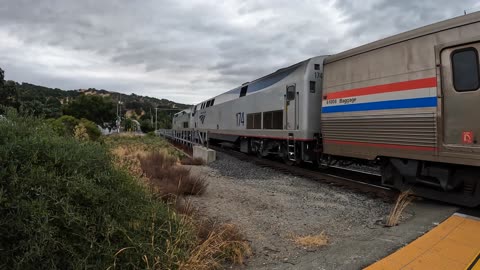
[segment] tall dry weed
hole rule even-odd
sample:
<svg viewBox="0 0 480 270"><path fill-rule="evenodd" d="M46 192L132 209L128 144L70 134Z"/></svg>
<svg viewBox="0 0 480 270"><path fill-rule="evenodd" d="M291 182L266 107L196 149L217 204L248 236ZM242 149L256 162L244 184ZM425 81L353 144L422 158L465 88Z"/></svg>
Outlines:
<svg viewBox="0 0 480 270"><path fill-rule="evenodd" d="M246 241L236 225L232 224L219 224L211 220L207 220L197 225L197 228L201 242L197 247L193 249L187 261L181 264L179 269L189 270L197 269L202 270L223 268L223 263L228 263L240 265L244 263L245 259L251 255L252 251L248 241Z"/></svg>
<svg viewBox="0 0 480 270"><path fill-rule="evenodd" d="M414 198L413 193L409 191L405 191L405 192L400 193L397 198L396 202L389 215L386 222L385 226L390 227L392 227L398 225L403 212L408 205L412 202Z"/></svg>

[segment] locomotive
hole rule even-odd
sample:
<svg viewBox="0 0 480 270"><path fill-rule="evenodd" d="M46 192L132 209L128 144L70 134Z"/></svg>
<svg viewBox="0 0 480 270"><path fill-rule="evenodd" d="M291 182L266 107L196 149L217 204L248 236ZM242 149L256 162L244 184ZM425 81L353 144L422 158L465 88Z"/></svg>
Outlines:
<svg viewBox="0 0 480 270"><path fill-rule="evenodd" d="M291 164L303 162L315 163L324 165L359 163L379 166L383 185L402 190L408 189L425 197L468 206L480 206L480 119L480 73L479 69L480 31L480 11L426 26L377 41L333 55L314 57L239 86L231 90L195 105L189 111L174 117L173 121L180 117L188 117L181 126L173 125L178 129L188 128L209 133L210 140L231 142L237 144L240 151L260 156L275 155Z"/></svg>

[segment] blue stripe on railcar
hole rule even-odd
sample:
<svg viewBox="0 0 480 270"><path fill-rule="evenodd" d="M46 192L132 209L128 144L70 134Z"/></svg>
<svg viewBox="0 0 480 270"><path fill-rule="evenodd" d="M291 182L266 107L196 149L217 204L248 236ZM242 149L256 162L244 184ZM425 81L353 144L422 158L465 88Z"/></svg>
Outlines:
<svg viewBox="0 0 480 270"><path fill-rule="evenodd" d="M388 109L399 109L414 108L433 107L437 107L437 97L426 97L420 98L397 100L393 100L364 103L335 106L322 107L322 113L352 112L359 111L383 110Z"/></svg>

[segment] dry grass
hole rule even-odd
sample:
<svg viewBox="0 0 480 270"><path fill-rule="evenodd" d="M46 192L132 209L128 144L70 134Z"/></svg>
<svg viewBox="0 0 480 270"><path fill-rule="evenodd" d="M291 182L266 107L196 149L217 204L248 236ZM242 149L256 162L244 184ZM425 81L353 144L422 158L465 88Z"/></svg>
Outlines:
<svg viewBox="0 0 480 270"><path fill-rule="evenodd" d="M316 235L298 236L293 239L296 245L301 246L307 248L316 248L324 246L328 244L328 238L325 232L321 232L321 233Z"/></svg>
<svg viewBox="0 0 480 270"><path fill-rule="evenodd" d="M412 202L414 198L413 194L409 191L407 191L399 194L397 198L396 202L389 215L386 222L385 226L390 227L398 225L403 212L408 205Z"/></svg>
<svg viewBox="0 0 480 270"><path fill-rule="evenodd" d="M202 195L205 191L208 185L206 181L205 177L191 174L189 170L183 167L176 165L176 159L159 152L152 152L147 155L138 157L142 171L148 179L153 190L162 198L168 200L176 198L185 195Z"/></svg>
<svg viewBox="0 0 480 270"><path fill-rule="evenodd" d="M180 269L218 269L223 268L223 263L228 263L241 265L247 257L251 255L252 253L249 243L246 241L236 225L232 224L219 224L210 219L209 220L205 220L197 224L197 230L200 241L199 245L192 251L188 260L184 263L180 265Z"/></svg>
<svg viewBox="0 0 480 270"><path fill-rule="evenodd" d="M203 159L199 158L194 158L186 157L182 159L181 162L182 165L205 165L205 163Z"/></svg>

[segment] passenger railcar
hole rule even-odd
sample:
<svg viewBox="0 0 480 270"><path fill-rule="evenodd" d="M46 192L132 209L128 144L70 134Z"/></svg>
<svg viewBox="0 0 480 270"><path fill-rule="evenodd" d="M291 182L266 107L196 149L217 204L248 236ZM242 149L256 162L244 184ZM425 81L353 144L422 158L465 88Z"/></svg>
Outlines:
<svg viewBox="0 0 480 270"><path fill-rule="evenodd" d="M322 153L331 159L341 157L381 161L383 184L397 188L412 188L425 196L474 205L480 204L480 119L479 61L480 39L480 13L474 13L417 29L368 44L327 58L324 64L323 98L321 119L322 127Z"/></svg>

